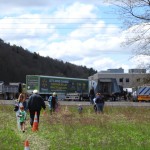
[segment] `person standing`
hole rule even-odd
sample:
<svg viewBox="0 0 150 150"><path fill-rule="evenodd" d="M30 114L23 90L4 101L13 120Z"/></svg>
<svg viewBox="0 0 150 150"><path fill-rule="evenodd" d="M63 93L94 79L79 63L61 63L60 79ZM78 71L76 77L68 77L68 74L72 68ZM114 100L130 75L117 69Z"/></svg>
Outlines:
<svg viewBox="0 0 150 150"><path fill-rule="evenodd" d="M15 101L15 107L14 111L16 112L17 124L19 131L21 129L20 122L20 118L18 116L20 111L20 107L23 106L25 111L27 111L28 107L27 109L27 103L25 97L25 96L22 92L19 96L17 101Z"/></svg>
<svg viewBox="0 0 150 150"><path fill-rule="evenodd" d="M25 111L23 106L20 106L20 108L19 115L18 115L21 128L21 131L24 132L25 132L25 127L26 115L26 111Z"/></svg>
<svg viewBox="0 0 150 150"><path fill-rule="evenodd" d="M58 105L58 101L57 94L55 92L51 95L53 96L50 96L48 100L49 104L50 112L52 115L52 112L55 112Z"/></svg>
<svg viewBox="0 0 150 150"><path fill-rule="evenodd" d="M44 101L42 97L38 94L38 90L34 90L33 93L29 98L28 102L28 106L30 117L30 125L32 126L33 125L35 112L37 112L37 119L39 123L40 112L43 107L44 111L46 108L45 102Z"/></svg>
<svg viewBox="0 0 150 150"><path fill-rule="evenodd" d="M103 113L104 103L105 103L104 98L101 94L102 93L98 93L97 92L95 101L97 109L97 113Z"/></svg>
<svg viewBox="0 0 150 150"><path fill-rule="evenodd" d="M93 108L95 112L96 114L97 112L97 107L95 102L96 98L93 99L94 104Z"/></svg>
<svg viewBox="0 0 150 150"><path fill-rule="evenodd" d="M89 94L90 99L90 103L93 104L94 104L93 100L95 97L94 87L92 87Z"/></svg>
<svg viewBox="0 0 150 150"><path fill-rule="evenodd" d="M83 110L83 108L81 104L79 104L78 107L78 113L81 114L82 114Z"/></svg>

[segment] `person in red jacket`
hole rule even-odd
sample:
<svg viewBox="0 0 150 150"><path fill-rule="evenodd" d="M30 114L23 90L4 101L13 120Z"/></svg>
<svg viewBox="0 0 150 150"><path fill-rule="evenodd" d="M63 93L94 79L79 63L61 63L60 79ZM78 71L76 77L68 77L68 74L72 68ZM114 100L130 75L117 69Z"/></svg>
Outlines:
<svg viewBox="0 0 150 150"><path fill-rule="evenodd" d="M39 123L40 112L43 107L44 111L46 108L45 102L44 101L42 97L38 94L38 90L34 90L33 93L29 98L28 103L28 107L30 115L30 125L32 126L33 125L35 112L37 112L37 119Z"/></svg>

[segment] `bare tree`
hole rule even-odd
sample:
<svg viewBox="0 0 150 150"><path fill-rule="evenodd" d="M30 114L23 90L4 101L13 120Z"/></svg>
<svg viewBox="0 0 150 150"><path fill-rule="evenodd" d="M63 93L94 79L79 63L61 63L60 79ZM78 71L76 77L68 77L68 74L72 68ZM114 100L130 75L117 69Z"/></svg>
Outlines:
<svg viewBox="0 0 150 150"><path fill-rule="evenodd" d="M116 6L120 9L116 12L120 14L122 19L123 19L125 27L129 28L128 29L128 33L126 37L126 40L124 44L128 46L133 46L134 48L136 44L136 49L133 50L135 56L143 55L146 56L150 57L150 0L105 0L108 2ZM147 69L150 69L150 63L147 64Z"/></svg>

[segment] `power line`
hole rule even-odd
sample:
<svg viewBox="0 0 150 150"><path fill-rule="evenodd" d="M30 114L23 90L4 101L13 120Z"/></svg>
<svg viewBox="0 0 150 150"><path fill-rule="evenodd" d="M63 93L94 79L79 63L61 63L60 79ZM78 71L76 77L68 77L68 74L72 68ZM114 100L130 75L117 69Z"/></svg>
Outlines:
<svg viewBox="0 0 150 150"><path fill-rule="evenodd" d="M79 25L84 23L68 23L67 21L66 23L60 22L53 23L55 22L48 23L50 22L44 23L10 23L6 22L8 23L1 23L1 26L3 24L7 24L5 25L10 24L17 24L21 25L21 24L25 25L28 24L26 25L31 24L36 25L34 24L38 25L43 24L41 25L46 24L57 24L55 25L59 24L72 25L76 25L80 24ZM123 24L121 23L112 23L114 22L108 23L95 23L91 22L89 23L85 23L86 24L92 24L93 25L100 24L104 25L102 24L114 24L112 25L117 24Z"/></svg>
<svg viewBox="0 0 150 150"><path fill-rule="evenodd" d="M114 36L102 36L102 37L95 37L95 39L97 39L97 40L106 40L106 39L112 39L112 38L120 38L120 37L115 37L115 35ZM17 35L18 36L20 33L17 34L15 33L0 33L0 36L2 36L2 35L9 35L9 37L13 37ZM35 35L32 35L32 34L25 34L23 32L24 36L28 36L28 38L31 36L32 37L32 36L36 36L38 38L40 37L40 35L36 34ZM56 37L56 39L60 39L61 40L61 39L66 39L66 36L58 36L58 37ZM131 40L131 39L134 39L134 37L125 37L126 39L130 39ZM71 38L70 36L67 37ZM81 38L84 38L84 37L81 37ZM11 36L11 35L13 35ZM16 34L16 35L15 34ZM79 37L80 38L80 37ZM76 38L75 39L76 39Z"/></svg>
<svg viewBox="0 0 150 150"><path fill-rule="evenodd" d="M62 27L53 27L39 28L40 27L36 28L38 27L33 28L29 27L30 28L22 28L18 27L20 28L0 28L0 29L4 30L7 29L5 30L10 29L17 29L15 30L20 29L39 29L43 30L48 29L75 29L79 27L67 27L66 28ZM80 27L78 28L86 28L84 29L93 28L118 28L116 27L81 27L83 26Z"/></svg>
<svg viewBox="0 0 150 150"><path fill-rule="evenodd" d="M0 25L17 25L15 24L20 25L66 25L64 26L71 25L89 25L87 24L92 25L99 25L103 24L107 26L107 25L111 24L109 25L121 25L122 23L111 21L113 22L106 22L102 23L92 22L100 19L108 19L113 20L118 18L116 18L3 18L4 19L6 19L8 22L9 20L10 19L14 21L17 19L18 21L23 20L27 22L10 22L11 23L7 22L2 22ZM28 22L34 20L38 20L42 21L40 20L46 21L44 20L48 19L47 21L53 20L52 21L54 22L47 22L33 23ZM86 21L86 20L88 21L84 23L82 22L77 22L79 23L73 22L68 22L71 21L76 21L78 20L81 19L81 21ZM65 27L58 28L58 27L55 29L72 29L72 27L70 27L64 28ZM104 27L84 27L86 26L82 27L83 28L106 28ZM59 22L61 21L65 21L66 19L66 22ZM114 27L109 27L112 28L116 28ZM0 19L2 19L2 18L1 17ZM14 29L13 27L12 29ZM55 22L56 21L58 22Z"/></svg>
<svg viewBox="0 0 150 150"><path fill-rule="evenodd" d="M7 18L1 17L0 18L1 19L41 19L39 20L44 19L62 19L60 20L66 19L64 20L68 19L68 20L72 19L76 20L81 19L85 20L86 19L90 20L89 19L95 20L102 19L119 19L117 18L111 18L113 17L105 18L99 18L101 17L97 18L89 18L91 17L87 18L55 18L51 17L41 18L22 18L8 17L9 18L5 17Z"/></svg>

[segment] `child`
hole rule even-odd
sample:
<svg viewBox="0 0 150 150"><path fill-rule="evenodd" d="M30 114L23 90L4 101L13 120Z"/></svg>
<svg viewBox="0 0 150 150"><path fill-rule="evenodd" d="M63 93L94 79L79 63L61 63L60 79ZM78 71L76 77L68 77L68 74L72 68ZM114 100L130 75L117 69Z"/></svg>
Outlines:
<svg viewBox="0 0 150 150"><path fill-rule="evenodd" d="M21 130L20 121L20 117L18 117L18 116L20 112L20 106L23 106L25 111L27 110L27 101L25 99L25 95L22 93L21 93L18 98L19 99L15 100L15 106L14 111L16 112L17 124L19 130Z"/></svg>
<svg viewBox="0 0 150 150"><path fill-rule="evenodd" d="M80 103L78 106L78 110L79 114L82 114L83 108Z"/></svg>
<svg viewBox="0 0 150 150"><path fill-rule="evenodd" d="M19 120L21 128L21 131L24 132L25 132L25 125L26 117L26 113L23 106L20 106L20 111L18 116L20 119Z"/></svg>

